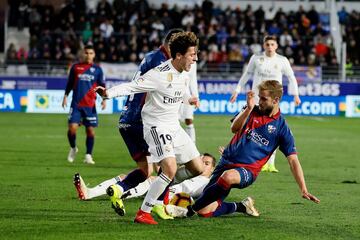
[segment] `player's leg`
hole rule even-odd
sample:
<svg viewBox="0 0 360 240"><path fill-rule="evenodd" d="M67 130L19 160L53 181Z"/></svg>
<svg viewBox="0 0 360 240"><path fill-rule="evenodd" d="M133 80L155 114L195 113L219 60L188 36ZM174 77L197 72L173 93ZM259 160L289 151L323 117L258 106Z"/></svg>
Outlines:
<svg viewBox="0 0 360 240"><path fill-rule="evenodd" d="M205 213L208 218L209 216L216 217L223 215L230 214L235 212L239 212L244 213L251 216L259 216L258 212L254 206L254 201L250 196L239 202L225 202L221 200L225 198L217 200L218 206L211 214L208 212L200 212L204 210L203 209L197 213ZM244 168L240 167L232 170L237 171L236 177L239 177L239 184L233 182L232 187L241 189L247 187L253 183L254 179L252 173ZM225 171L222 176L226 174L226 171Z"/></svg>
<svg viewBox="0 0 360 240"><path fill-rule="evenodd" d="M91 108L87 108L83 107L85 108L80 109L83 120L82 122L86 128L86 152L84 160L84 163L91 164L95 164L94 159L93 161L92 155L95 139L95 129L98 125L98 118L95 107Z"/></svg>
<svg viewBox="0 0 360 240"><path fill-rule="evenodd" d="M104 181L92 188L87 188L87 193L88 199L90 199L101 196L106 195L106 191L111 185L116 184L119 180L120 182L122 178L121 176L117 176L110 179L108 179Z"/></svg>
<svg viewBox="0 0 360 240"><path fill-rule="evenodd" d="M240 174L234 169L225 170L219 166L214 172L214 174L210 182L204 190L203 194L199 197L191 208L193 211L197 212L199 211L203 213L205 212L201 210L210 204L220 199L224 199L229 193L233 184L237 184L240 183ZM189 211L189 215L191 215L191 211Z"/></svg>
<svg viewBox="0 0 360 240"><path fill-rule="evenodd" d="M76 154L78 151L78 149L76 143L76 135L79 124L81 120L81 116L79 110L76 108L72 108L71 106L68 118L68 128L67 135L70 148L67 159L69 162L73 162L75 159Z"/></svg>
<svg viewBox="0 0 360 240"><path fill-rule="evenodd" d="M122 181L117 182L116 186L122 194L123 193L143 182L152 174L153 168L151 164L148 164L147 158L149 157L148 146L143 137L143 129L142 125L136 126L138 125L133 125L126 128L119 128L119 132L121 135L127 147L130 154L137 165L137 168L129 173L127 175Z"/></svg>
<svg viewBox="0 0 360 240"><path fill-rule="evenodd" d="M122 199L122 195L127 191L137 186L141 183L145 181L151 174L153 170L152 165L147 164L147 158L149 157L148 146L143 137L143 128L142 124L134 125L134 124L125 128L119 128L119 132L121 135L127 147L129 152L133 159L136 163L138 167L126 175L124 179L112 185L107 189L107 193L110 197L110 200L114 209L119 215L123 216L125 213L125 208Z"/></svg>
<svg viewBox="0 0 360 240"><path fill-rule="evenodd" d="M90 126L88 127L86 127L86 152L84 160L84 163L91 164L95 164L95 163L92 157L92 153L94 145L95 137L95 131L94 127Z"/></svg>
<svg viewBox="0 0 360 240"><path fill-rule="evenodd" d="M205 188L204 188L203 192L199 198L195 201L194 205L190 206L186 209L175 207L171 205L166 206L166 210L174 217L189 217L193 216L197 212L205 215L214 211L215 211L218 206L217 200L225 198L230 192L230 188L222 186L224 181L220 178L225 170L222 166L218 165L215 169L209 182Z"/></svg>
<svg viewBox="0 0 360 240"><path fill-rule="evenodd" d="M149 189L145 197L141 207L136 216L135 222L149 224L158 224L152 218L150 214L152 209L154 206L159 196L164 192L166 188L171 182L176 172L177 166L175 157L167 157L162 160L159 164L163 172L154 180Z"/></svg>
<svg viewBox="0 0 360 240"><path fill-rule="evenodd" d="M173 144L173 135L166 129L153 127L149 129L144 128L144 136L149 148L151 155L151 163L158 163L162 171L160 175L155 179L151 185L146 195L142 205L140 209L137 213L135 218L135 222L149 224L158 224L153 219L150 213L157 200L171 182L175 175L177 169L177 165L175 155Z"/></svg>
<svg viewBox="0 0 360 240"><path fill-rule="evenodd" d="M201 159L200 154L195 145L195 144L185 132L182 128L177 133L175 137L174 142L175 147L174 148L176 154L177 164L185 166L179 167L176 174L174 184L179 183L185 180L199 175L203 172L205 167L203 162Z"/></svg>
<svg viewBox="0 0 360 240"><path fill-rule="evenodd" d="M130 189L126 192L124 193L122 197L123 199L127 199L139 197L145 195L148 190L151 184L155 179L157 177L153 176L151 176L148 178L143 182L139 184L135 187Z"/></svg>

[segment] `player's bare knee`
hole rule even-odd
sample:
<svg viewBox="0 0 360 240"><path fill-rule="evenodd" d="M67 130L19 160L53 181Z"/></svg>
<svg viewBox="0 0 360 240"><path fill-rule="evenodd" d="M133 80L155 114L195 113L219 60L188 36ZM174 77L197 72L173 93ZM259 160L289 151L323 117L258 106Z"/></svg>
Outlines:
<svg viewBox="0 0 360 240"><path fill-rule="evenodd" d="M172 158L167 158L163 160L160 162L160 166L162 170L162 171L165 175L171 179L173 179L176 173L177 169L176 159L171 157Z"/></svg>
<svg viewBox="0 0 360 240"><path fill-rule="evenodd" d="M230 185L238 183L238 172L236 170L232 169L230 170L228 170L224 172L221 176L221 177L226 183Z"/></svg>
<svg viewBox="0 0 360 240"><path fill-rule="evenodd" d="M75 134L77 130L78 126L74 124L70 124L68 127L68 129L71 134Z"/></svg>
<svg viewBox="0 0 360 240"><path fill-rule="evenodd" d="M212 203L203 208L196 212L199 214L203 216L205 216L215 211L219 205L217 201L216 201Z"/></svg>
<svg viewBox="0 0 360 240"><path fill-rule="evenodd" d="M198 157L185 164L186 169L190 171L193 176L197 176L203 173L205 168L205 166L203 162L200 157Z"/></svg>

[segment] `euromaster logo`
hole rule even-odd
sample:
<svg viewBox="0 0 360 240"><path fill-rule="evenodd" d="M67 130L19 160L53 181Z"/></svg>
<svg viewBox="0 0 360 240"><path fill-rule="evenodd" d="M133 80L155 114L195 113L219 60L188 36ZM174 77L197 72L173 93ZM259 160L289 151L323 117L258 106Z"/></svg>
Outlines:
<svg viewBox="0 0 360 240"><path fill-rule="evenodd" d="M42 95L36 95L36 99L35 104L37 108L42 109L47 109L49 106L49 95L45 94L40 94Z"/></svg>

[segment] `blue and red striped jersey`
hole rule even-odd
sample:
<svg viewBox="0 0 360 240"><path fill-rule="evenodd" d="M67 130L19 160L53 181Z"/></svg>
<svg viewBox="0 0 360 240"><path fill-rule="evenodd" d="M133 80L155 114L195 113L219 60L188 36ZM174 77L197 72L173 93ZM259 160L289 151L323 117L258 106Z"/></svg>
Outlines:
<svg viewBox="0 0 360 240"><path fill-rule="evenodd" d="M95 64L79 63L75 63L71 67L66 88L65 90L65 94L68 95L72 89L73 95L71 105L71 107L94 107L96 99L96 93L92 90L97 86L101 86L105 87L105 78L102 70L99 66Z"/></svg>
<svg viewBox="0 0 360 240"><path fill-rule="evenodd" d="M120 116L119 123L123 124L140 123L142 122L141 116L141 112L144 104L145 103L146 93L140 93L128 96L124 107L122 112ZM143 60L140 65L137 73L134 77L134 79L144 74L150 70L156 67L170 58L163 46L157 49L146 54Z"/></svg>
<svg viewBox="0 0 360 240"><path fill-rule="evenodd" d="M229 144L224 150L220 164L230 167L243 167L252 172L255 177L258 175L262 167L268 160L277 147L281 150L286 157L293 154L297 154L293 135L284 118L279 111L277 114L271 117L261 114L257 105L255 106L248 118L243 128L234 135Z"/></svg>

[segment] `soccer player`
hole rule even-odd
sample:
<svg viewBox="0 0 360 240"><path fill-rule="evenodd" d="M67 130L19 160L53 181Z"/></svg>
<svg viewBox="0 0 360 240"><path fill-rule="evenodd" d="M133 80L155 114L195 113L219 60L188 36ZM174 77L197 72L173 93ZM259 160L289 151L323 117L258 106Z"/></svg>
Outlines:
<svg viewBox="0 0 360 240"><path fill-rule="evenodd" d="M210 179L211 174L215 168L216 160L212 155L208 153L204 153L201 157L204 164L204 172L200 175L182 182L174 185L170 187L169 192L169 198L171 199L174 194L182 192L188 193L191 197L195 198L199 196L202 192L204 188L208 183ZM80 200L89 200L106 194L106 189L112 185L113 185L113 178L105 181L92 188L88 188L79 173L76 173L74 177L74 182L77 193ZM150 176L147 180L141 183L135 187L128 190L122 195L122 199L128 199L142 196L148 191L149 187L156 177ZM125 177L125 175L120 175L114 178L120 181Z"/></svg>
<svg viewBox="0 0 360 240"><path fill-rule="evenodd" d="M193 122L194 114L194 107L190 105L184 104L182 104L180 108L179 117L180 121L181 121L185 123L185 130L186 132L195 143L196 141L196 135L194 126ZM198 88L197 75L197 63L193 64L189 73L191 77L190 78L190 82L188 90L188 94L195 97L199 98Z"/></svg>
<svg viewBox="0 0 360 240"><path fill-rule="evenodd" d="M300 189L302 197L319 204L320 200L308 192L305 182L302 168L298 159L293 136L289 127L280 112L279 103L283 93L282 85L276 80L264 81L258 86L259 92L259 105L255 105L255 94L252 90L247 93L247 106L232 120L231 129L234 135L229 144L225 149L219 163L215 169L209 183L206 187L202 195L198 198L193 206L190 206L182 212L176 211L171 213L176 216L191 216L196 212L200 215L206 217L215 217L236 212L240 212L257 217L259 214L254 205L254 200L249 196L242 201L229 203L224 201L232 188L245 188L252 184L256 179L262 167L268 160L274 150L279 147L287 158L292 173Z"/></svg>
<svg viewBox="0 0 360 240"><path fill-rule="evenodd" d="M266 50L262 53L258 54L253 54L246 69L239 81L237 86L230 99L231 103L235 102L240 91L242 86L244 86L251 76L253 76L252 90L255 92L255 98L258 103L258 92L257 87L262 81L271 79L276 80L282 83L282 78L284 74L289 80L289 92L294 95L294 102L297 107L301 102L298 91L298 85L293 71L288 60L285 56L280 55L276 53L278 46L276 37L270 35L264 37L263 49ZM276 150L273 154L267 164L263 167L262 171L274 172L278 172L275 166L275 160Z"/></svg>
<svg viewBox="0 0 360 240"><path fill-rule="evenodd" d="M76 133L80 124L84 125L86 129L86 153L84 163L91 164L95 164L95 163L92 157L92 153L94 144L95 132L94 128L98 126L98 118L95 106L96 94L93 89L98 86L105 86L105 78L102 70L98 65L94 64L95 54L94 46L88 45L84 47L83 56L83 61L75 64L71 67L62 103L64 109L67 105L67 98L70 91L73 91L72 100L68 120L68 130L67 134L69 143L71 147L67 159L71 164L75 159L75 157L78 150L76 143ZM106 102L104 99L101 104L104 110L106 106Z"/></svg>
<svg viewBox="0 0 360 240"><path fill-rule="evenodd" d="M203 164L196 146L180 125L178 118L179 107L182 102L192 105L199 106L198 98L193 97L185 92L190 80L189 72L192 64L197 60L197 38L193 32L181 32L172 35L169 44L171 55L171 59L154 68L131 82L119 85L107 90L103 87L98 87L95 89L102 97L109 98L143 92L147 93L144 106L141 113L144 126L144 138L149 147L151 155L150 163L157 163L161 167L162 172L151 185L149 190L146 195L143 203L136 215L135 222L147 224L157 224L150 213L157 199L174 178L176 173L176 179L183 180L199 175L203 172ZM184 164L186 168L177 169L177 164Z"/></svg>
<svg viewBox="0 0 360 240"><path fill-rule="evenodd" d="M153 170L152 164L148 164L147 160L150 156L147 143L144 139L143 132L143 124L141 116L141 112L145 102L146 93L136 93L128 96L126 102L119 119L119 131L127 147L130 154L137 165L136 169L127 174L125 178L121 179L117 177L108 180L103 183L100 188L106 186L110 186L108 193L109 193L112 204L116 212L120 215L124 215L124 206L121 199L123 193L135 187L140 183L145 182L148 177L152 174ZM164 62L170 58L169 40L174 33L182 32L184 30L177 28L169 30L169 31L165 37L163 44L157 49L147 54L141 63L137 72L134 77L135 79L143 75L150 70ZM155 212L163 218L166 217L165 211L160 208L154 208ZM75 176L74 183L79 190L80 187L80 179Z"/></svg>

